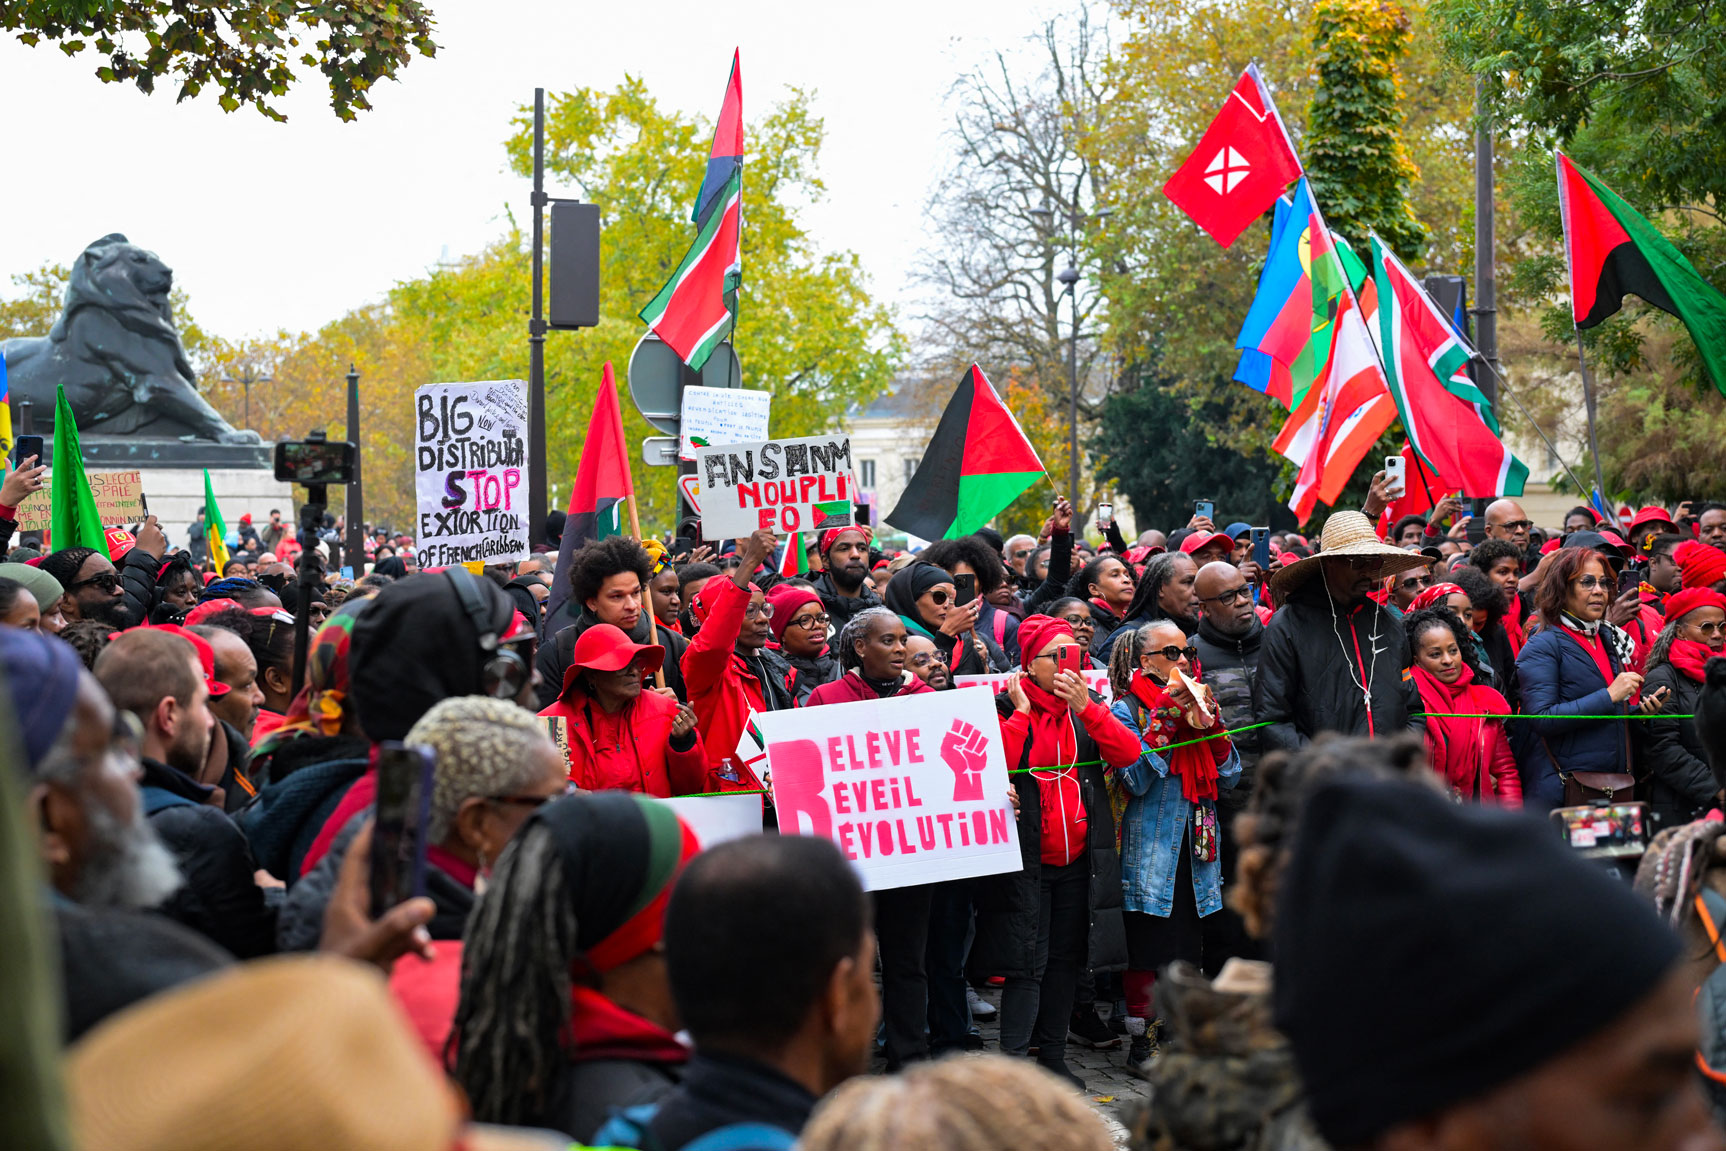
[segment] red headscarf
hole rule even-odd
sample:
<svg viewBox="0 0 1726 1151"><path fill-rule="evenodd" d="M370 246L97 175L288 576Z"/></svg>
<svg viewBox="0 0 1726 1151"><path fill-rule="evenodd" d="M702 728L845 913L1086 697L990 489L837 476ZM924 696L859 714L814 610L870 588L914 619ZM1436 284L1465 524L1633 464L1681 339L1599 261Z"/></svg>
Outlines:
<svg viewBox="0 0 1726 1151"><path fill-rule="evenodd" d="M1452 594L1467 594L1465 590L1455 583L1444 582L1433 585L1419 593L1410 604L1409 613L1440 605Z"/></svg>
<svg viewBox="0 0 1726 1151"><path fill-rule="evenodd" d="M1708 588L1726 577L1726 554L1709 545L1694 541L1683 541L1674 551L1674 557L1680 568L1683 589Z"/></svg>
<svg viewBox="0 0 1726 1151"><path fill-rule="evenodd" d="M1076 643L1071 625L1064 620L1042 614L1037 614L1028 617L1020 623L1018 637L1021 649L1021 666L1028 671L1032 661L1050 641L1063 637Z"/></svg>
<svg viewBox="0 0 1726 1151"><path fill-rule="evenodd" d="M868 525L856 524L844 527L829 529L821 534L818 546L818 552L824 559L841 535L846 532L857 532L861 534L866 545L872 542L872 530Z"/></svg>

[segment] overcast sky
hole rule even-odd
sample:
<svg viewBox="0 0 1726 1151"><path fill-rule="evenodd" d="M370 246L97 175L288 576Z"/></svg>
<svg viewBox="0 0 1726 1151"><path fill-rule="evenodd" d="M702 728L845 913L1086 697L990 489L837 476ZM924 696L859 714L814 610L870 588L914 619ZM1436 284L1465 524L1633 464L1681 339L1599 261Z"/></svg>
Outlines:
<svg viewBox="0 0 1726 1151"><path fill-rule="evenodd" d="M954 75L985 61L998 48L1017 53L1054 5L1044 0L880 0L842 7L742 0L724 4L675 0L646 7L525 0L433 0L440 50L373 91L374 109L345 125L330 112L322 79L312 72L282 104L290 120L280 125L248 110L224 115L209 94L177 106L166 84L153 97L93 78L98 59L0 38L0 106L7 107L6 179L0 182L0 294L15 295L7 277L50 261L68 263L91 241L114 230L157 252L175 271L202 325L227 337L316 328L450 255L475 251L503 230L506 205L526 219L528 184L505 173L502 145L513 106L531 102L533 88L612 87L628 72L642 77L663 105L716 117L732 46L741 47L746 117L755 118L791 84L812 89L828 130L820 168L829 193L805 218L822 247L856 250L881 298L906 301L909 267L924 242L921 206L945 156L946 96Z"/></svg>

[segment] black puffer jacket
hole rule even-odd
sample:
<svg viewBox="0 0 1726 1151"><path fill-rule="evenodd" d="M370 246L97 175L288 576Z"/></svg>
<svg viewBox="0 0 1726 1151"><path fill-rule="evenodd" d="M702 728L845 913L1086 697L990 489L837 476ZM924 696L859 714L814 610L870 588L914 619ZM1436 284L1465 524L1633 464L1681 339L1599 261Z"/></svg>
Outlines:
<svg viewBox="0 0 1726 1151"><path fill-rule="evenodd" d="M542 679L537 694L540 709L548 707L561 696L566 672L573 662L573 649L580 635L599 621L583 610L575 616L576 622L563 628L548 640L540 644L536 663ZM666 684L680 700L687 701L688 697L681 668L683 655L689 640L658 623L651 613L644 611L634 627L627 634L635 644L656 644L665 648L665 657L662 665Z"/></svg>
<svg viewBox="0 0 1726 1151"><path fill-rule="evenodd" d="M1030 771L1019 770L1010 777L1020 799L1018 830L1023 867L1018 871L973 880L972 892L976 910L976 933L966 968L975 976L1031 977L1034 972L1034 954L1038 932L1041 872L1041 792ZM1087 852L1090 864L1088 957L1082 966L1098 971L1123 970L1127 963L1123 887L1114 820L1096 742L1082 725L1075 724L1077 769L1088 825ZM996 696L997 710L1004 719L1013 709L1008 695ZM1021 770L1027 762L1009 766Z"/></svg>
<svg viewBox="0 0 1726 1151"><path fill-rule="evenodd" d="M1261 730L1263 751L1300 748L1324 730L1347 735L1392 735L1408 730L1424 736L1421 701L1412 677L1403 676L1412 661L1402 627L1386 608L1368 599L1352 608L1333 607L1320 575L1314 575L1275 613L1264 634L1254 698L1256 720L1272 724ZM1370 721L1357 680L1371 689Z"/></svg>
<svg viewBox="0 0 1726 1151"><path fill-rule="evenodd" d="M1194 640L1198 652L1203 681L1213 692L1226 728L1232 730L1248 727L1254 723L1253 698L1265 626L1254 616L1245 635L1236 638L1226 635L1211 624L1208 618L1201 618ZM1233 735L1231 740L1242 761L1243 771L1238 783L1219 795L1219 806L1236 809L1243 807L1252 790L1262 746L1261 728Z"/></svg>
<svg viewBox="0 0 1726 1151"><path fill-rule="evenodd" d="M126 627L147 623L155 594L160 559L136 546L125 553L118 568L125 606Z"/></svg>
<svg viewBox="0 0 1726 1151"><path fill-rule="evenodd" d="M792 688L796 705L801 707L814 688L841 678L843 671L836 655L829 647L813 658L790 655L782 647L779 652L795 673Z"/></svg>
<svg viewBox="0 0 1726 1151"><path fill-rule="evenodd" d="M1702 818L1710 807L1720 786L1710 768L1694 719L1661 718L1634 725L1640 738L1640 762L1650 781L1649 801L1656 831ZM1647 671L1642 691L1644 699L1661 687L1671 691L1661 710L1669 715L1695 715L1704 685L1663 662Z"/></svg>
<svg viewBox="0 0 1726 1151"><path fill-rule="evenodd" d="M862 584L856 597L843 596L835 586L829 573L821 572L812 582L830 619L835 634L857 615L870 608L884 606L883 601L867 580Z"/></svg>

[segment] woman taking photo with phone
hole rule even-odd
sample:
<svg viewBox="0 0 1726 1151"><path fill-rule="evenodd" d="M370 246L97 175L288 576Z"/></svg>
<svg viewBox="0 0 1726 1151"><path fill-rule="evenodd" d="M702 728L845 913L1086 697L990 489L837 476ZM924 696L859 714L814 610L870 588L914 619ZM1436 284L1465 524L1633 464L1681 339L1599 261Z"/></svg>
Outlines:
<svg viewBox="0 0 1726 1151"><path fill-rule="evenodd" d="M976 628L982 602L975 599L963 607L958 605L955 578L943 568L918 560L896 573L886 587L885 605L900 617L909 633L929 638L946 656L953 675L987 674L1011 667L1000 647Z"/></svg>
<svg viewBox="0 0 1726 1151"><path fill-rule="evenodd" d="M1065 1052L1077 977L1086 966L1099 973L1121 969L1126 959L1120 912L1122 894L1113 820L1104 780L1105 772L1132 764L1139 756L1139 742L1086 687L1079 671L1081 651L1067 622L1036 614L1020 624L1023 672L1010 678L1007 691L996 697L1006 758L1018 798L1022 870L976 881L977 924L969 968L1007 976L1001 1011L1001 1048L1008 1054L1023 1055L1036 1044L1039 1063L1082 1088L1082 1080L1066 1065Z"/></svg>
<svg viewBox="0 0 1726 1151"><path fill-rule="evenodd" d="M1697 720L1676 717L1696 714L1701 697L1706 662L1726 650L1726 596L1707 588L1690 588L1666 597L1664 608L1665 625L1651 646L1645 688L1650 695L1661 689L1669 692L1660 711L1674 717L1653 719L1640 726L1644 741L1642 760L1651 778L1650 806L1657 830L1700 819L1719 802L1719 787L1698 734Z"/></svg>

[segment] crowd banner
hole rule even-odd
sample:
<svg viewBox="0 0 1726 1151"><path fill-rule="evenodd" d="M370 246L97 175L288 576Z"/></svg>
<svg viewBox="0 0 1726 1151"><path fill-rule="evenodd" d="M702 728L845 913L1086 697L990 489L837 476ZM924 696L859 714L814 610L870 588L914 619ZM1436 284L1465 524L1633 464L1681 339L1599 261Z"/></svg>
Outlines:
<svg viewBox="0 0 1726 1151"><path fill-rule="evenodd" d="M962 675L953 677L954 688L986 687L992 696L1005 690L1011 672ZM1113 704L1113 695L1107 669L1082 669L1080 673L1091 691L1101 696L1105 704Z"/></svg>
<svg viewBox="0 0 1726 1151"><path fill-rule="evenodd" d="M683 389L679 424L680 460L694 460L696 450L703 447L768 440L772 393L738 389L691 386Z"/></svg>
<svg viewBox="0 0 1726 1151"><path fill-rule="evenodd" d="M950 691L764 713L756 717L771 768L771 788L781 834L808 834L832 839L858 870L865 888L873 891L1019 870L1022 864L1001 732L992 698L987 693Z"/></svg>
<svg viewBox="0 0 1726 1151"><path fill-rule="evenodd" d="M851 448L848 436L835 435L728 444L696 449L695 456L700 485L702 533L709 540L745 537L761 528L779 533L816 532L854 524Z"/></svg>
<svg viewBox="0 0 1726 1151"><path fill-rule="evenodd" d="M506 563L526 558L530 553L528 529L528 386L524 380L424 385L415 391L415 456L418 521L415 550L420 567L445 567L463 563Z"/></svg>
<svg viewBox="0 0 1726 1151"><path fill-rule="evenodd" d="M140 524L147 516L143 501L141 474L138 470L105 472L85 472L95 498L100 521L107 526ZM44 485L28 497L19 508L18 531L49 531L52 509L52 471L44 473Z"/></svg>
<svg viewBox="0 0 1726 1151"><path fill-rule="evenodd" d="M671 807L690 829L703 851L726 841L761 833L763 829L763 797L757 793L738 793L734 794L675 797L659 801Z"/></svg>

